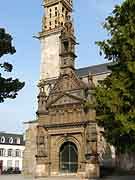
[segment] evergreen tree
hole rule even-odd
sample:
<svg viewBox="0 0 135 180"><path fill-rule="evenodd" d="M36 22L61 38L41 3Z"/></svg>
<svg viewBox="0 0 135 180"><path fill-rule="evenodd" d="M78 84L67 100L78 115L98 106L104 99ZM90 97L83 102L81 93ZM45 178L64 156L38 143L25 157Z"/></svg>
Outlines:
<svg viewBox="0 0 135 180"><path fill-rule="evenodd" d="M96 89L96 101L97 119L100 126L104 127L105 133L104 135L108 142L115 146L118 152L122 153L129 152L135 152L135 0L126 0L120 5L116 5L111 15L107 17L103 26L107 31L109 35L109 38L103 41L95 42L100 48L100 55L104 54L104 57L109 61L111 61L110 65L108 65L108 68L112 73L103 80L99 82L99 86Z"/></svg>
<svg viewBox="0 0 135 180"><path fill-rule="evenodd" d="M18 91L24 87L24 82L20 82L18 79L14 79L11 77L7 78L2 76L2 72L3 70L7 72L11 72L13 68L12 64L11 64L7 62L2 62L2 59L0 65L1 70L0 77L0 103L5 102L3 101L7 98L12 98L10 99L16 98L17 94ZM5 29L1 28L0 29L0 58L6 54L14 54L16 52L15 47L12 46L12 36L5 32Z"/></svg>

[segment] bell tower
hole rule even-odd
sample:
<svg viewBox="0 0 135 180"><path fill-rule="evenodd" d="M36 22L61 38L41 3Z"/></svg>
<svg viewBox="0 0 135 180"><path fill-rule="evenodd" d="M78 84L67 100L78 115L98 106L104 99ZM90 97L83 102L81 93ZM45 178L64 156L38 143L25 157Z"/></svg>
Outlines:
<svg viewBox="0 0 135 180"><path fill-rule="evenodd" d="M40 80L42 80L46 81L58 78L60 71L61 58L60 54L61 50L61 42L60 38L61 34L61 31L65 25L66 20L68 16L71 16L72 12L72 0L44 0L43 5L44 9L44 13L42 21L42 30L39 34L39 38L41 43L41 56L40 75Z"/></svg>

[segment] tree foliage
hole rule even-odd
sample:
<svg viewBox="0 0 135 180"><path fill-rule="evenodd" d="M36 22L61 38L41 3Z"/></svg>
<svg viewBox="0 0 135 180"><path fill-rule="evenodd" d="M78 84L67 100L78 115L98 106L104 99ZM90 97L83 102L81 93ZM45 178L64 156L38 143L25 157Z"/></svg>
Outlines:
<svg viewBox="0 0 135 180"><path fill-rule="evenodd" d="M109 35L109 38L103 41L95 42L100 48L100 54L104 54L104 56L107 60L111 62L108 68L112 73L103 80L99 82L99 86L96 89L96 98L97 104L96 108L97 112L97 118L99 125L104 127L105 131L105 136L108 141L116 147L119 152L126 152L130 151L135 152L135 0L126 0L120 5L116 5L111 15L107 17L103 26L107 31Z"/></svg>
<svg viewBox="0 0 135 180"><path fill-rule="evenodd" d="M11 72L13 68L12 64L11 64L7 62L2 62L2 60L1 59L0 66L1 71L0 74L0 104L2 101L3 103L6 98L10 98L12 99L16 98L17 94L18 91L24 87L24 82L20 82L18 79L14 79L11 77L7 78L2 76L2 72L3 70L7 72ZM8 54L14 54L16 52L15 47L12 46L12 39L11 35L5 32L5 29L1 28L0 29L0 58L5 55Z"/></svg>

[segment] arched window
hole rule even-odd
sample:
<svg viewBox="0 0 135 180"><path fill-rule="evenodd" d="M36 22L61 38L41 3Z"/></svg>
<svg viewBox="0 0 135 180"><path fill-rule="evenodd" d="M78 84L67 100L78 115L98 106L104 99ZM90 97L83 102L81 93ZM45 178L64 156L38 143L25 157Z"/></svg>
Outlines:
<svg viewBox="0 0 135 180"><path fill-rule="evenodd" d="M5 137L3 135L1 138L1 143L5 143Z"/></svg>
<svg viewBox="0 0 135 180"><path fill-rule="evenodd" d="M9 139L9 143L12 144L13 142L13 138L11 136Z"/></svg>
<svg viewBox="0 0 135 180"><path fill-rule="evenodd" d="M75 144L71 142L66 142L61 146L59 155L60 157L59 156L60 162L60 171L66 173L73 173L77 172L78 166L78 152L77 148Z"/></svg>

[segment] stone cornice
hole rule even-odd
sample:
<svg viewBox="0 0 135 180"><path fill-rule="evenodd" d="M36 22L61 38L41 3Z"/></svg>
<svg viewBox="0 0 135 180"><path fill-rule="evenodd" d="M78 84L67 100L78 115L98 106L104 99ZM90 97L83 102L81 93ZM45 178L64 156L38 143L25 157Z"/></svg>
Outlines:
<svg viewBox="0 0 135 180"><path fill-rule="evenodd" d="M44 6L47 7L57 4L60 2L64 4L71 12L72 10L72 4L71 4L66 0L54 0L56 1L52 0L46 0Z"/></svg>
<svg viewBox="0 0 135 180"><path fill-rule="evenodd" d="M45 37L46 37L56 34L60 34L62 29L62 27L57 27L59 28L55 28L53 29L40 32L39 31L39 35L38 38L41 39Z"/></svg>
<svg viewBox="0 0 135 180"><path fill-rule="evenodd" d="M41 127L48 128L46 129L59 128L66 128L73 127L71 128L76 127L85 126L89 124L95 124L95 121L91 120L89 121L75 122L70 123L56 124L51 124L41 125ZM40 127L40 125L38 126Z"/></svg>

